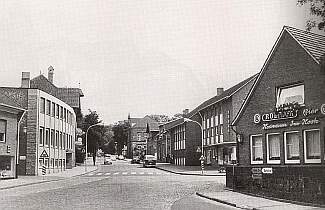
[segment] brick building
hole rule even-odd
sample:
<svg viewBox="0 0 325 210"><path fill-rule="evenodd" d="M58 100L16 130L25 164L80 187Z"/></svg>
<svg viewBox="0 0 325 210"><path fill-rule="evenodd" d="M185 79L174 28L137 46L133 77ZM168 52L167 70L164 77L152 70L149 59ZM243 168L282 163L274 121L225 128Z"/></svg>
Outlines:
<svg viewBox="0 0 325 210"><path fill-rule="evenodd" d="M159 131L158 124L159 123L148 116L146 116L142 118L132 118L128 115L128 121L129 127L128 131L127 150L127 155L129 158L133 158L134 156L138 156L146 154L148 150L147 149L148 138L150 137L154 137Z"/></svg>
<svg viewBox="0 0 325 210"><path fill-rule="evenodd" d="M284 27L265 63L246 100L232 124L236 130L240 146L238 150L239 158L239 166L235 168L235 176L233 180L232 169L227 170L227 184L230 188L234 184L236 189L267 195L289 199L325 204L325 153L325 68L324 64L325 44L325 36L289 27Z"/></svg>
<svg viewBox="0 0 325 210"><path fill-rule="evenodd" d="M53 78L54 70L50 66L47 79L44 75L40 75L31 80L29 72L23 72L22 77L22 83L20 88L6 87L0 87L0 92L7 95L22 107L28 111L22 121L20 128L19 158L18 173L22 175L37 175L41 174L41 166L44 165L47 167L47 173L53 173L64 170L68 168L72 168L75 164L75 146L76 116L75 112L80 111L80 99L83 95L80 89L76 90L74 87L72 91L61 91L70 88L58 88L53 83ZM66 100L70 97L75 97L74 99ZM78 92L78 94L71 94L71 92Z"/></svg>
<svg viewBox="0 0 325 210"><path fill-rule="evenodd" d="M169 130L172 125L168 122L160 125L159 126L159 132L157 136L157 161L159 162L163 162L170 163L171 161L172 154L171 147L171 138Z"/></svg>
<svg viewBox="0 0 325 210"><path fill-rule="evenodd" d="M236 160L236 133L231 129L230 125L234 117L237 113L247 95L255 80L257 75L251 77L226 90L222 88L217 88L217 95L207 100L193 110L192 115L199 115L200 117L198 121L202 126L203 130L203 144L204 156L206 159L206 164L216 166L223 166L231 163L231 160ZM191 119L192 116L188 115ZM196 129L200 129L198 126Z"/></svg>
<svg viewBox="0 0 325 210"><path fill-rule="evenodd" d="M0 94L0 179L7 178L16 178L17 149L19 140L18 137L19 136L18 131L19 123L26 111L18 104L14 102L11 98L4 94Z"/></svg>

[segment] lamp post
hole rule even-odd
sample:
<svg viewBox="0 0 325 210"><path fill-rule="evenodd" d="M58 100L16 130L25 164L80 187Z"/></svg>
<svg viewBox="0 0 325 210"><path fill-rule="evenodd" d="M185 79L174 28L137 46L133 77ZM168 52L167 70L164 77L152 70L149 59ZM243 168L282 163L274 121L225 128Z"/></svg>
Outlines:
<svg viewBox="0 0 325 210"><path fill-rule="evenodd" d="M94 124L88 127L86 131L86 135L85 146L86 147L85 150L86 153L85 158L85 171L87 171L87 163L88 153L87 149L88 151L87 147L88 141L88 137L87 139L89 129L93 127L101 124L102 123L98 123Z"/></svg>
<svg viewBox="0 0 325 210"><path fill-rule="evenodd" d="M184 122L191 122L195 123L200 126L201 130L201 155L200 159L201 163L201 174L203 175L204 170L203 163L202 163L204 159L203 146L203 128L201 124L196 121L192 120L188 118L183 118L184 120Z"/></svg>

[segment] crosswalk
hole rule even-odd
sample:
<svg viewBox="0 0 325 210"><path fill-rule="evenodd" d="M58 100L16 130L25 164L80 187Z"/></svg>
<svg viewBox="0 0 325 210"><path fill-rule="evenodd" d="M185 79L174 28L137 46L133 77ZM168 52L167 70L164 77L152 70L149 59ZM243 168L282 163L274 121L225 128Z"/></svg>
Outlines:
<svg viewBox="0 0 325 210"><path fill-rule="evenodd" d="M128 172L122 171L119 171L115 172L91 172L84 175L85 176L118 176L116 175L124 176L129 175L127 176L134 175L152 175L150 176L157 175L169 175L172 173L166 172Z"/></svg>

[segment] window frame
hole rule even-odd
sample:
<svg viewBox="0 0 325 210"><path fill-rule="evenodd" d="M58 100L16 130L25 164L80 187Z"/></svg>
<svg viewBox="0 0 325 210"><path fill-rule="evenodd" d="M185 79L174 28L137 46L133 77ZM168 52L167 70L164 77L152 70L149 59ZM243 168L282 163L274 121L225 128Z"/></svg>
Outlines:
<svg viewBox="0 0 325 210"><path fill-rule="evenodd" d="M299 134L300 132L298 131L287 131L289 132L284 132L284 152L285 160L284 158L285 164L299 164L300 162L300 139L298 139L299 153L299 159L295 159L291 160L287 158L287 135L285 134L297 133L299 138Z"/></svg>
<svg viewBox="0 0 325 210"><path fill-rule="evenodd" d="M46 104L46 101L44 97L41 97L40 100L40 112L41 114L45 114L46 110L46 106L45 108Z"/></svg>
<svg viewBox="0 0 325 210"><path fill-rule="evenodd" d="M281 160L281 134L279 133L267 133L266 135L266 139L267 155L267 164L280 164ZM278 135L279 137L279 159L277 160L271 160L269 156L270 155L269 140L269 136L273 136L271 135ZM263 145L262 148L263 150Z"/></svg>
<svg viewBox="0 0 325 210"><path fill-rule="evenodd" d="M253 134L255 135L250 135L250 154L251 164L263 164L264 159L263 146L263 135L261 134ZM262 160L253 160L253 145L252 143L253 137L262 137Z"/></svg>
<svg viewBox="0 0 325 210"><path fill-rule="evenodd" d="M286 89L292 88L300 86L303 86L303 93L302 97L303 99L303 103L297 103L300 105L304 106L305 102L305 87L304 83L297 83L293 84L281 86L276 87L276 107L278 107L282 105L284 105L279 103L279 102L281 90Z"/></svg>
<svg viewBox="0 0 325 210"><path fill-rule="evenodd" d="M45 133L44 135L45 131L44 133L45 128L41 126L39 128L39 143L38 141L39 145L43 146L45 142L44 143L45 138L44 140Z"/></svg>
<svg viewBox="0 0 325 210"><path fill-rule="evenodd" d="M320 145L321 143L320 129L316 128L315 129L311 129L305 130L303 132L304 150L304 159L305 163L321 163L321 147ZM318 131L319 135L319 139L320 141L319 141L320 157L318 158L312 159L308 159L307 156L307 147L306 134L307 132L311 132L314 131Z"/></svg>
<svg viewBox="0 0 325 210"><path fill-rule="evenodd" d="M3 134L2 132L3 136L2 141L0 138L0 143L6 143L6 139L7 135L6 136L7 132L7 120L3 119L0 119L0 121L4 122L5 124L5 130Z"/></svg>
<svg viewBox="0 0 325 210"><path fill-rule="evenodd" d="M46 106L45 109L45 114L49 116L51 116L51 113L52 105L50 100L46 99L45 106Z"/></svg>

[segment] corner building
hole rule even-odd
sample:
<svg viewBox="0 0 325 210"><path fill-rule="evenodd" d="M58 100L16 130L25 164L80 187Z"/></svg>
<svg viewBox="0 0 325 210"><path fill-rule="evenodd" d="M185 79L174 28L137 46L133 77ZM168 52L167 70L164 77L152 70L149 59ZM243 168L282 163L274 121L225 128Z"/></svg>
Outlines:
<svg viewBox="0 0 325 210"><path fill-rule="evenodd" d="M227 186L254 193L301 201L325 204L325 158L324 154L325 146L325 70L324 65L325 43L325 36L308 32L290 27L284 27L264 65L246 100L232 124L236 128L239 144L238 152L239 156L239 166L236 167L234 181L232 177L232 168L227 168Z"/></svg>

